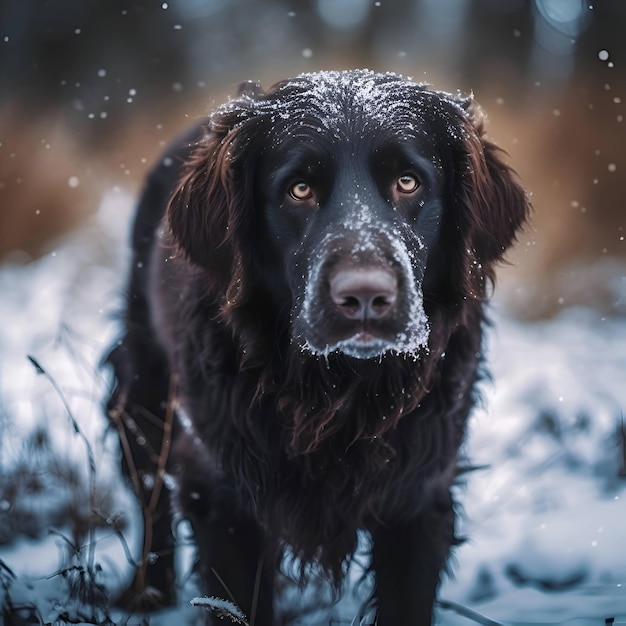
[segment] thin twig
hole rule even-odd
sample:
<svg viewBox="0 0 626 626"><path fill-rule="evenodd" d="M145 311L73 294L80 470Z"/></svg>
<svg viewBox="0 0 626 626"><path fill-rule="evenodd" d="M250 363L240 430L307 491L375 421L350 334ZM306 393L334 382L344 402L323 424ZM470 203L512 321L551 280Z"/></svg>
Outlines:
<svg viewBox="0 0 626 626"><path fill-rule="evenodd" d="M454 602L446 600L439 600L438 604L441 608L452 611L475 622L483 626L505 626L504 623L494 620L474 610Z"/></svg>
<svg viewBox="0 0 626 626"><path fill-rule="evenodd" d="M109 416L115 425L117 430L125 461L126 461L133 488L138 499L141 505L144 522L144 526L145 534L148 534L147 528L151 526L151 521L144 498L138 473L125 429L125 420L131 419L124 409L122 403L109 411ZM142 551L142 558L140 563L137 567L138 586L143 589L145 585L145 576L147 564L145 546L146 537L144 535L144 548Z"/></svg>
<svg viewBox="0 0 626 626"><path fill-rule="evenodd" d="M50 374L32 355L27 355L28 359L35 368L37 373L44 376L51 384L57 393L65 408L75 433L83 440L86 448L90 470L90 480L95 488L95 473L96 471L95 460L90 442L80 427L62 390L54 378Z"/></svg>
<svg viewBox="0 0 626 626"><path fill-rule="evenodd" d="M141 565L132 557L132 551L122 531L114 526L107 518L98 511L94 511L94 514L113 532L120 542L122 546L127 562L133 567L137 568Z"/></svg>
<svg viewBox="0 0 626 626"><path fill-rule="evenodd" d="M211 567L211 570L214 575L221 584L228 595L231 601L234 603L236 602L234 596L228 586L227 586L225 582L215 569L214 567Z"/></svg>
<svg viewBox="0 0 626 626"><path fill-rule="evenodd" d="M149 507L153 514L156 509L164 482L165 470L171 445L171 436L175 411L175 402L177 383L177 376L172 375L169 382L168 397L164 422L163 423L163 435L161 449L158 460L156 476Z"/></svg>
<svg viewBox="0 0 626 626"><path fill-rule="evenodd" d="M60 399L66 411L75 434L79 436L84 443L88 459L89 469L89 490L90 510L95 510L96 476L96 465L92 447L87 437L81 428L74 416L68 401L63 391L54 378L40 363L36 358L31 355L27 355L28 359L35 368L37 373L44 376L50 383ZM93 568L95 560L95 529L93 525L89 525L88 532L88 548L89 552L87 560L87 565L89 569Z"/></svg>
<svg viewBox="0 0 626 626"><path fill-rule="evenodd" d="M177 384L177 378L172 376L169 383L168 398L164 420L157 421L163 428L163 433L160 452L156 460L157 466L149 502L145 498L139 475L127 434L127 422L133 418L126 412L123 401L109 412L110 419L115 423L133 487L141 505L144 524L144 533L141 563L137 571L137 581L139 588L144 589L146 581L146 573L153 541L153 518L158 505L165 478L165 471L171 446L171 436L175 411L175 396ZM153 417L153 422L158 418Z"/></svg>
<svg viewBox="0 0 626 626"><path fill-rule="evenodd" d="M250 616L250 626L254 626L258 604L260 592L260 586L264 561L263 557L258 560L256 571L254 587L251 607Z"/></svg>

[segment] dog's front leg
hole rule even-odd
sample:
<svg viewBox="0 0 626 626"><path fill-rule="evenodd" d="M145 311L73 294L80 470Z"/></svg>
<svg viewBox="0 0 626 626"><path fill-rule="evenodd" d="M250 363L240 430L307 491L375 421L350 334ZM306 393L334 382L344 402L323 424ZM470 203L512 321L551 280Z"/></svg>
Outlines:
<svg viewBox="0 0 626 626"><path fill-rule="evenodd" d="M450 494L446 491L440 494L427 510L409 523L391 524L378 528L373 534L372 566L376 577L374 594L377 610L378 626L429 626L432 622L433 607L440 578L440 573L445 564L449 549L454 540L454 516Z"/></svg>

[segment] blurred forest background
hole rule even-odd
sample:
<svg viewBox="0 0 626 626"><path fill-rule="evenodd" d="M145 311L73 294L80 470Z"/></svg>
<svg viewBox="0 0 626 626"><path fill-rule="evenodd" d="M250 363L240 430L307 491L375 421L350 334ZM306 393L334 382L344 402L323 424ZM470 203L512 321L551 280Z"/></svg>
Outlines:
<svg viewBox="0 0 626 626"><path fill-rule="evenodd" d="M533 226L512 258L515 267L505 271L504 288L509 308L527 320L550 316L573 304L591 304L608 313L626 313L624 266L626 259L626 182L624 158L626 83L626 2L617 0L71 0L2 0L0 7L0 262L26 263L52 249L61 234L90 219L105 191L116 187L137 191L143 176L164 146L193 119L206 113L236 91L239 81L258 78L265 87L284 77L307 71L361 67L395 71L449 91L473 91L489 115L489 134L506 149L532 196L536 212Z"/></svg>

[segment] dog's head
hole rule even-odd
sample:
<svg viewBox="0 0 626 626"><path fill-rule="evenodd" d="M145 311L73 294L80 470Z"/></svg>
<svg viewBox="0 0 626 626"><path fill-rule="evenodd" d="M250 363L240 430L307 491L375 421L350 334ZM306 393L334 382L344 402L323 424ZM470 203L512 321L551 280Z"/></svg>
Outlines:
<svg viewBox="0 0 626 626"><path fill-rule="evenodd" d="M501 258L528 214L528 199L492 143L485 139L481 114L473 100L434 91L393 74L379 74L367 71L309 73L278 84L265 94L256 84L245 85L239 97L220 107L211 117L206 137L198 146L183 180L171 199L168 217L173 238L188 260L206 269L222 285L224 309L240 308L254 292L272 303L273 311L289 311L292 341L305 351L322 357L337 352L364 360L392 353L416 357L429 347L430 317L434 307L461 308L466 300L483 300L496 261Z"/></svg>

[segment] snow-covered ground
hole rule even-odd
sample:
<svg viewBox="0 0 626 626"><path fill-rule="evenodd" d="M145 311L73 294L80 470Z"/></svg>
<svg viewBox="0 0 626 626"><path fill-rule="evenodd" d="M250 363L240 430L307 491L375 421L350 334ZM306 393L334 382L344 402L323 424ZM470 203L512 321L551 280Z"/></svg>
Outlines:
<svg viewBox="0 0 626 626"><path fill-rule="evenodd" d="M500 312L496 301L488 344L493 379L483 384L484 406L476 410L470 422L466 453L476 470L465 475L457 490L460 513L459 532L469 539L454 553L453 574L442 584L438 625L449 626L468 624L604 624L607 617L626 625L626 472L622 428L626 403L626 320L583 309L564 310L555 320L525 325ZM0 583L0 600L22 606L35 605L46 620L73 611L65 587L69 577L89 567L109 589L122 585L130 573L129 561L138 551L137 512L117 473L115 436L107 435L101 407L107 374L97 368L103 349L117 334L116 319L128 258L125 246L133 199L121 191L111 191L92 223L70 237L56 251L25 267L0 266ZM93 505L102 510L102 525L94 537L60 525L54 534L41 527L66 510L88 514ZM178 623L190 623L201 614L186 602L174 612ZM349 599L334 611L349 624L354 615ZM172 611L152 619L151 624L172 623ZM14 529L16 518L25 526ZM77 536L85 542L71 545ZM31 354L39 368L26 358Z"/></svg>
<svg viewBox="0 0 626 626"><path fill-rule="evenodd" d="M473 464L487 467L470 475L458 497L464 509L467 543L459 549L455 579L445 582L441 596L472 607L507 624L569 623L600 624L607 617L626 619L626 503L624 449L620 433L626 402L626 319L604 319L592 310L566 310L553 321L524 326L498 314L488 343L494 381L485 385L485 408L475 412L471 422L467 449ZM442 619L442 624L461 624L457 619Z"/></svg>

